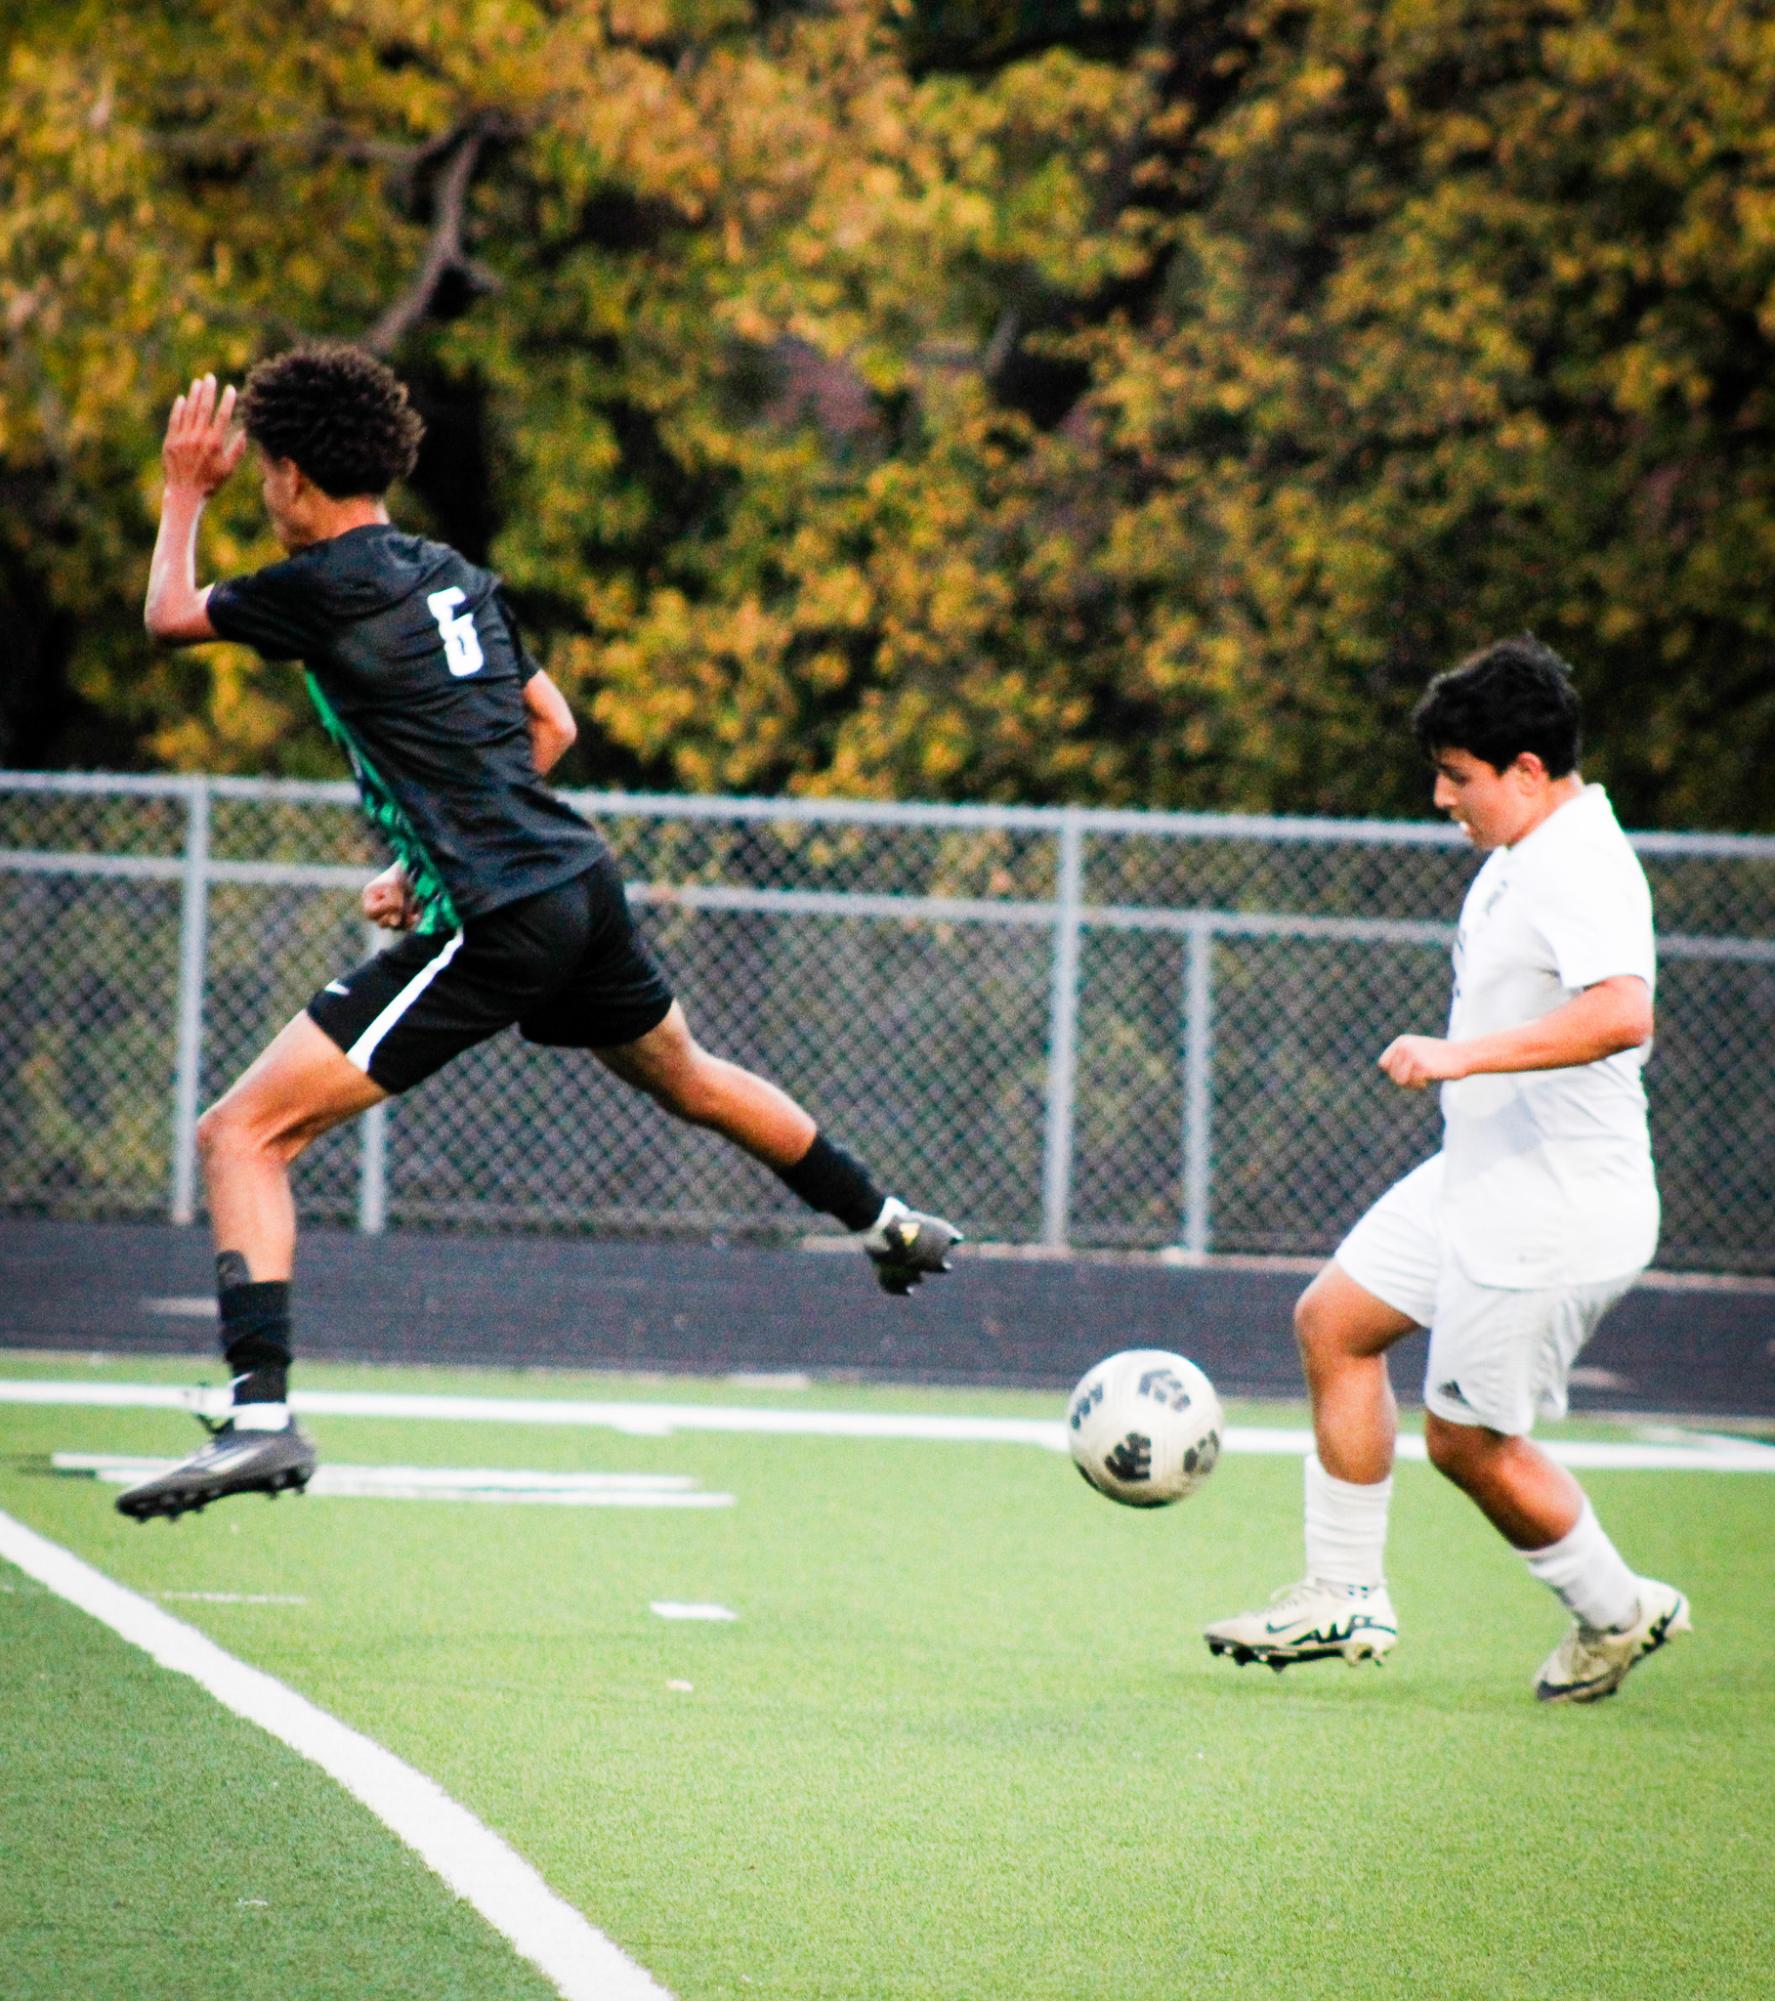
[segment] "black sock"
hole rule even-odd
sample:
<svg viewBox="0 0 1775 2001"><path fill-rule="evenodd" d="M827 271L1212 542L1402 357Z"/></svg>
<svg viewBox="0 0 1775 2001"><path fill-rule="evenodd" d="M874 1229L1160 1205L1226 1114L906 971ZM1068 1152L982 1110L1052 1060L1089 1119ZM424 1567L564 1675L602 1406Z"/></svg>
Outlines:
<svg viewBox="0 0 1775 2001"><path fill-rule="evenodd" d="M775 1169L782 1181L810 1207L832 1214L851 1231L866 1231L876 1222L887 1197L865 1167L846 1150L817 1133L807 1153L790 1167Z"/></svg>
<svg viewBox="0 0 1775 2001"><path fill-rule="evenodd" d="M223 1253L217 1260L221 1347L234 1377L233 1403L287 1402L287 1379L292 1357L289 1281L251 1282L244 1259L237 1253Z"/></svg>

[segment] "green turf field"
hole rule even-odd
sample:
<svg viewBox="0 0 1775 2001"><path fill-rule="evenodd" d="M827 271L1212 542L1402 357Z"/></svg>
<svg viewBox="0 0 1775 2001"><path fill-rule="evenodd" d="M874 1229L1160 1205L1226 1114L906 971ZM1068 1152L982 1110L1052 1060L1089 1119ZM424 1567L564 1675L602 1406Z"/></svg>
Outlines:
<svg viewBox="0 0 1775 2001"><path fill-rule="evenodd" d="M752 1996L989 2001L1140 1996L1769 1996L1775 1849L1775 1664L1765 1644L1775 1572L1775 1477L1697 1473L1591 1472L1585 1482L1631 1561L1690 1592L1697 1630L1594 1710L1538 1708L1528 1684L1562 1617L1466 1505L1420 1464L1400 1468L1390 1570L1405 1637L1386 1669L1237 1670L1208 1658L1196 1629L1297 1574L1299 1462L1231 1454L1199 1498L1154 1515L1116 1509L1088 1491L1063 1459L1030 1445L784 1437L327 1417L309 1425L329 1462L685 1474L732 1507L658 1511L350 1498L231 1502L174 1526L123 1522L107 1486L50 1471L51 1452L181 1454L198 1434L177 1412L0 1406L0 1508L144 1594L228 1593L297 1602L158 1601L437 1779L683 2001ZM19 1573L0 1564L0 1989L10 2001L370 2001L529 2001L550 1986L322 1774ZM301 1386L1057 1417L1058 1397L310 1366ZM0 1357L0 1376L131 1382L187 1380L178 1365ZM649 1609L659 1600L720 1603L734 1622L668 1623ZM1272 1407L1234 1420L1304 1422Z"/></svg>

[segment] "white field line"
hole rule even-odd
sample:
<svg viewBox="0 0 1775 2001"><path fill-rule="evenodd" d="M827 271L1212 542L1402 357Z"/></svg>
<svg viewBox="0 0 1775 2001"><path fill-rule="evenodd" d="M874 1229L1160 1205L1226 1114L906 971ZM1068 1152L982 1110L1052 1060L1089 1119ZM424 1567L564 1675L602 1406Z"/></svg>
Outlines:
<svg viewBox="0 0 1775 2001"><path fill-rule="evenodd" d="M381 1820L554 1984L564 2001L670 2001L669 1992L548 1887L533 1866L427 1777L271 1676L227 1653L201 1633L0 1511L0 1556L173 1671L189 1676L225 1706L318 1765Z"/></svg>
<svg viewBox="0 0 1775 2001"><path fill-rule="evenodd" d="M384 1392L308 1391L294 1392L291 1405L304 1415L435 1421L473 1421L612 1429L631 1436L662 1437L691 1432L1033 1445L1058 1452L1066 1451L1065 1426L1057 1420L772 1409L692 1404L511 1398ZM1690 1443L1546 1440L1549 1455L1571 1467L1635 1470L1775 1473L1775 1445L1698 1433ZM0 1403L116 1408L209 1409L210 1398L178 1386L0 1380ZM1224 1438L1228 1451L1302 1457L1311 1447L1310 1433L1297 1429L1233 1425ZM1406 1435L1398 1440L1401 1458L1424 1458L1422 1438Z"/></svg>
<svg viewBox="0 0 1775 2001"><path fill-rule="evenodd" d="M306 1491L323 1497L464 1501L642 1509L707 1509L733 1506L733 1495L698 1491L692 1475L557 1473L502 1469L459 1469L327 1464L319 1468ZM167 1458L63 1451L51 1454L51 1466L64 1473L89 1474L112 1485L128 1485L171 1470L178 1462Z"/></svg>
<svg viewBox="0 0 1775 2001"><path fill-rule="evenodd" d="M662 1619L678 1621L728 1622L737 1620L739 1614L720 1604L677 1601L651 1601L650 1610Z"/></svg>
<svg viewBox="0 0 1775 2001"><path fill-rule="evenodd" d="M197 1590L159 1590L152 1595L163 1601L186 1601L221 1604L304 1606L309 1602L305 1597L296 1595Z"/></svg>

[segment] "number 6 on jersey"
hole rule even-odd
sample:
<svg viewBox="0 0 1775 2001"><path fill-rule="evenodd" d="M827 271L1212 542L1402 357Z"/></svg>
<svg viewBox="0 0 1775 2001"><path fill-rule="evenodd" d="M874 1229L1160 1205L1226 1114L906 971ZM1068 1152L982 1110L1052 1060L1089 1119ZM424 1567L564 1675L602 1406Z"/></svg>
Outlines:
<svg viewBox="0 0 1775 2001"><path fill-rule="evenodd" d="M461 588L453 586L428 594L426 602L437 622L444 646L447 665L452 676L459 678L472 674L482 667L485 660L471 612L457 614L455 608L466 600Z"/></svg>

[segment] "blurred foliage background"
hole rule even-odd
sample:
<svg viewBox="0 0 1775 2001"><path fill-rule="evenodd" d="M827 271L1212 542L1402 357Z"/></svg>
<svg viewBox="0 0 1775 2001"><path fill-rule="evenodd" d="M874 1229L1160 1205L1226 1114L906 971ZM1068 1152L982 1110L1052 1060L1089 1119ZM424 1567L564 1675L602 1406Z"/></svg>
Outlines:
<svg viewBox="0 0 1775 2001"><path fill-rule="evenodd" d="M1592 721L1588 761L1635 825L1775 828L1775 14L1729 0L825 0L293 0L262 10L208 0L10 0L0 101L0 763L332 772L295 677L231 647L159 656L140 633L165 407L194 371L231 373L303 333L365 340L409 379L431 430L400 515L505 572L535 648L587 724L566 778L646 787L1420 814L1426 785L1401 723L1426 675L1497 633L1531 626L1575 662ZM253 482L244 476L210 510L205 576L271 559Z"/></svg>

